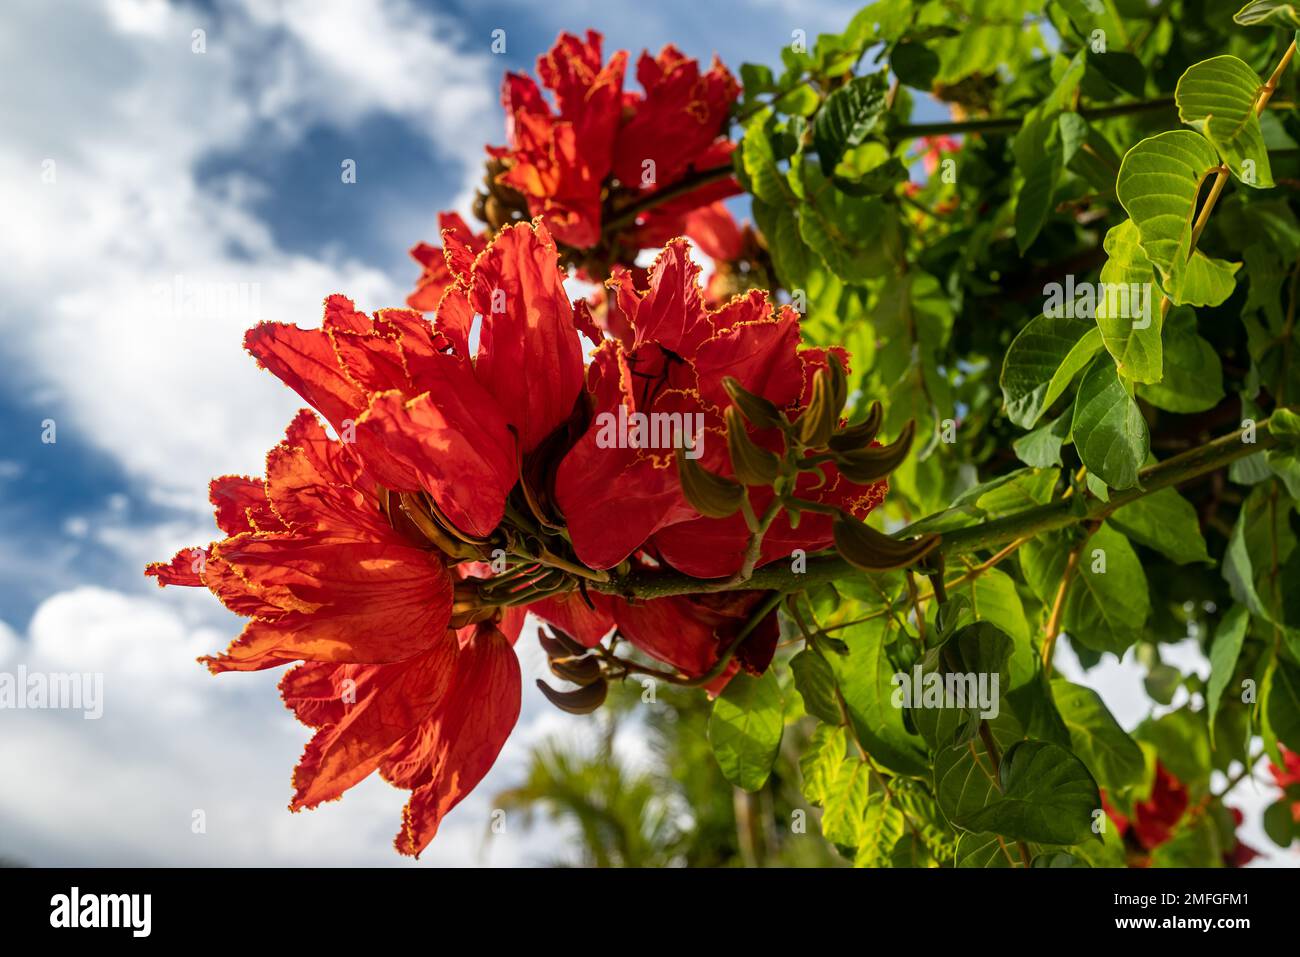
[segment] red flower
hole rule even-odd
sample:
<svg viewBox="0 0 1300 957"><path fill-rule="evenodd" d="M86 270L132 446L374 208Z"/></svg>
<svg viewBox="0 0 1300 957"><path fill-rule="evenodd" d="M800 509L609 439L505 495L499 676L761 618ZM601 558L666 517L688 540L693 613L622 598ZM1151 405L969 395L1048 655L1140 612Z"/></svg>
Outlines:
<svg viewBox="0 0 1300 957"><path fill-rule="evenodd" d="M1256 858L1261 856L1258 851L1236 838L1234 833L1234 843L1232 849L1224 854L1223 858L1225 867L1244 867ZM1243 823L1244 817L1239 809L1225 806L1232 816L1234 821L1234 830Z"/></svg>
<svg viewBox="0 0 1300 957"><path fill-rule="evenodd" d="M1270 760L1269 765L1269 770L1279 788L1285 791L1300 784L1300 753L1291 751L1282 745L1278 745L1283 759L1283 767L1280 768ZM1291 808L1293 820L1300 823L1300 800L1292 802Z"/></svg>
<svg viewBox="0 0 1300 957"><path fill-rule="evenodd" d="M948 136L922 136L919 145L918 152L923 163L927 176L933 176L939 165L944 153L957 152L961 146L960 141Z"/></svg>
<svg viewBox="0 0 1300 957"><path fill-rule="evenodd" d="M690 260L687 244L678 239L664 249L651 271L648 291L637 291L627 273L618 273L607 283L613 295L608 327L623 331L619 338L604 341L594 354L586 379L596 417L561 464L556 477L556 497L578 556L591 568L611 568L647 543L654 555L681 571L700 578L724 577L740 569L749 533L740 514L724 520L701 518L683 497L671 447L612 440L640 415L703 424L701 465L729 475L723 412L730 402L721 380L727 375L796 418L808 401L813 373L827 361L824 349L800 349L799 316L790 306L774 311L765 293L753 291L714 311L705 307L698 279L699 267ZM797 491L803 497L841 506L862 517L884 498L885 482L860 487L846 481L828 464L821 481L815 472L803 472ZM765 536L760 564L787 555L794 549L816 550L832 543L830 516L808 513L794 530L783 513ZM770 489L755 491L755 509L766 508L772 494ZM753 434L755 440L772 446L779 441L774 435Z"/></svg>
<svg viewBox="0 0 1300 957"><path fill-rule="evenodd" d="M724 304L734 296L755 288L770 286L770 278L757 261L768 258L757 235L749 224L739 226L721 200L691 211L684 221L684 232L713 262L713 269L705 288L705 302L714 309Z"/></svg>
<svg viewBox="0 0 1300 957"><path fill-rule="evenodd" d="M485 536L501 521L506 495L518 479L520 459L569 417L582 385L581 347L556 261L556 250L545 227L524 224L503 229L479 256L450 230L444 234L446 263L454 282L446 288L433 327L420 314L406 310L383 310L370 320L342 296L329 297L321 329L304 330L292 325L263 323L248 333L245 346L265 366L325 416L341 437L355 437L356 453L373 479L393 491L429 492L443 516L469 536ZM477 349L470 354L471 330L476 317L483 317Z"/></svg>
<svg viewBox="0 0 1300 957"><path fill-rule="evenodd" d="M302 660L280 683L285 701L305 723L317 729L294 774L293 810L334 799L375 770L413 792L397 847L417 855L432 837L442 816L486 773L516 720L520 700L518 664L508 639L490 622L452 631L453 581L442 556L360 467L347 447L327 436L314 415L304 409L291 423L284 441L268 455L265 481L226 476L211 483L218 526L229 536L204 550L184 550L170 562L145 569L162 584L205 586L249 623L225 653L202 659L212 672L260 670ZM501 626L517 634L518 616Z"/></svg>
<svg viewBox="0 0 1300 957"><path fill-rule="evenodd" d="M407 304L413 309L423 312L433 312L437 307L445 291L455 280L447 263L443 248L422 242L410 249L410 255L424 268L415 289L407 298ZM487 247L487 236L476 235L457 213L444 212L439 214L439 235L449 232L466 248L476 255Z"/></svg>
<svg viewBox="0 0 1300 957"><path fill-rule="evenodd" d="M547 103L538 84L526 74L507 74L501 99L507 116L507 146L488 150L509 167L497 180L524 196L533 215L544 216L559 241L582 250L600 244L606 194L612 178L627 196L644 196L673 185L692 171L726 167L732 145L724 135L730 107L740 89L725 67L715 60L710 70L701 74L698 64L669 45L655 58L643 53L636 73L646 93L622 92L628 54L621 50L602 66L601 34L590 30L584 39L565 33L538 62L537 71L545 88L553 94L554 107ZM638 219L635 242L645 247L682 233L682 217L692 208L739 191L734 179L728 178L680 196Z"/></svg>
<svg viewBox="0 0 1300 957"><path fill-rule="evenodd" d="M723 202L717 201L690 211L685 220L685 233L700 247L701 251L716 261L729 261L738 259L744 253L745 235Z"/></svg>
<svg viewBox="0 0 1300 957"><path fill-rule="evenodd" d="M1129 820L1109 805L1103 792L1103 807L1116 825L1122 837L1131 830L1134 842L1147 851L1151 851L1168 841L1188 808L1188 794L1184 785L1157 761L1151 793L1147 799L1135 804L1133 817Z"/></svg>
<svg viewBox="0 0 1300 957"><path fill-rule="evenodd" d="M190 551L145 570L162 584L204 585L250 623L225 653L206 659L211 671L258 670L303 660L283 683L286 701L305 722L319 729L295 774L294 809L334 798L375 769L413 792L398 847L417 854L430 840L441 817L486 773L518 716L520 675L511 645L523 612L490 616L494 609L453 616L453 583L442 544L456 548L450 532L485 537L501 522L506 496L518 481L521 460L569 418L581 389L582 354L550 237L544 227L524 225L503 230L480 256L450 230L445 259L450 277L434 326L417 312L389 309L367 318L341 296L329 297L320 330L265 323L250 331L245 344L256 358L320 411L345 441L330 439L310 412L300 413L267 461L266 480L222 477L211 486L218 524L228 537L203 552ZM483 316L476 349L469 347L474 316Z"/></svg>

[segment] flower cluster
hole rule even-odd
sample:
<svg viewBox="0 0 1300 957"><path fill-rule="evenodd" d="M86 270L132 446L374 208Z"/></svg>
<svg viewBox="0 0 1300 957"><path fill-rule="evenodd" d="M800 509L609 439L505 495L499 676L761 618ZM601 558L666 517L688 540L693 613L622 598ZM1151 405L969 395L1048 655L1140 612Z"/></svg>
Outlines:
<svg viewBox="0 0 1300 957"><path fill-rule="evenodd" d="M832 545L844 516L862 517L881 501L892 448L815 454L843 432L833 385L849 357L800 346L799 315L756 290L711 309L684 240L671 240L639 285L622 269L608 281L609 308L603 328L566 294L556 241L541 221L504 226L486 243L449 228L440 266L448 277L433 319L409 308L362 313L344 296L328 297L319 329L265 322L246 333L247 351L306 402L257 478L225 476L212 481L211 498L224 539L146 569L161 584L206 587L248 624L226 651L203 660L213 672L261 670L296 663L279 685L287 706L315 732L294 775L294 810L332 800L373 771L412 793L395 845L411 855L428 846L443 816L487 773L516 721L522 693L514 647L526 609L557 628L543 639L554 673L578 687L574 692L544 690L562 708L585 712L603 701L605 685L637 668L600 644L612 629L647 656L670 667L667 678L719 690L738 669L765 670L776 646L776 622L763 592L742 589L713 593L709 580L732 577L779 558ZM608 440L611 422L653 422L659 414L702 423L690 448ZM699 592L639 601L619 583L666 568L701 579ZM687 486L696 474L751 497L722 517ZM790 468L767 486L750 474L780 457ZM796 525L776 502L777 494L808 509ZM857 445L869 445L875 426L848 429ZM579 332L600 343L585 367ZM765 535L755 537L751 514L766 515Z"/></svg>
<svg viewBox="0 0 1300 957"><path fill-rule="evenodd" d="M640 249L657 247L676 236L693 235L691 213L718 203L716 214L730 218L718 201L741 191L730 171L734 145L727 137L728 119L740 88L731 74L716 58L708 71L669 44L656 57L643 52L635 71L643 92L623 90L629 54L619 50L605 63L600 33L589 30L585 38L563 33L537 64L538 81L523 73L506 75L501 96L507 119L505 147L489 147L486 175L473 211L487 226L477 235L457 214L442 214L439 231L478 251L504 225L540 217L564 252L566 260L596 280L604 279L613 263L631 263ZM450 279L437 246L422 242L410 251L423 270L408 305L422 311L433 311ZM700 229L710 235L716 227L701 221Z"/></svg>

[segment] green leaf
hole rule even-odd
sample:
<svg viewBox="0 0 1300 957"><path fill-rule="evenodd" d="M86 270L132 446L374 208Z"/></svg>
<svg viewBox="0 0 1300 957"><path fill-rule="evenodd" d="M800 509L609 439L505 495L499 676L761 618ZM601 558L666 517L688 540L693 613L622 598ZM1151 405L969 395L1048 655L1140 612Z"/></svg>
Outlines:
<svg viewBox="0 0 1300 957"><path fill-rule="evenodd" d="M1177 690L1183 680L1183 675L1177 668L1163 663L1157 663L1151 667L1143 681L1143 687L1147 694L1156 702L1163 705L1170 705Z"/></svg>
<svg viewBox="0 0 1300 957"><path fill-rule="evenodd" d="M782 697L775 673L771 668L758 678L742 673L735 675L715 702L708 726L708 737L718 763L728 781L746 791L756 791L766 783L777 754L784 726Z"/></svg>
<svg viewBox="0 0 1300 957"><path fill-rule="evenodd" d="M926 772L928 764L921 740L906 729L902 711L891 706L892 678L896 670L886 655L885 643L886 619L882 617L845 628L839 635L849 647L848 655L834 656L830 663L850 718L852 730L864 749L880 764L898 773L920 775Z"/></svg>
<svg viewBox="0 0 1300 957"><path fill-rule="evenodd" d="M849 283L860 283L883 274L890 268L894 248L899 244L897 215L894 208L873 197L855 197L836 189L824 189L825 179L812 163L801 163L793 172L805 194L815 198L798 206L798 223L800 237L838 278Z"/></svg>
<svg viewBox="0 0 1300 957"><path fill-rule="evenodd" d="M767 241L777 275L788 289L806 289L808 285L808 276L817 261L800 236L798 219L792 209L783 200L778 206L766 203L756 197L753 202L754 217Z"/></svg>
<svg viewBox="0 0 1300 957"><path fill-rule="evenodd" d="M1037 468L1045 468L1062 465L1060 450L1069 436L1073 410L1071 406L1065 413L1048 423L1041 425L1013 442L1013 449L1019 459L1027 465Z"/></svg>
<svg viewBox="0 0 1300 957"><path fill-rule="evenodd" d="M1243 605L1234 605L1219 623L1210 651L1210 673L1206 695L1207 707L1207 716L1212 742L1214 737L1215 720L1224 692L1235 673L1238 660L1249 624L1249 615Z"/></svg>
<svg viewBox="0 0 1300 957"><path fill-rule="evenodd" d="M1029 625L1014 581L998 568L990 568L969 583L965 590L970 598L973 614L979 619L995 625L1013 639L1013 649L1010 659L1010 682L1004 690L1015 688L1031 678L1035 661Z"/></svg>
<svg viewBox="0 0 1300 957"><path fill-rule="evenodd" d="M1292 801L1283 799L1275 802L1265 809L1262 822L1265 832L1274 843L1283 848L1288 848L1294 840L1300 830L1292 812Z"/></svg>
<svg viewBox="0 0 1300 957"><path fill-rule="evenodd" d="M823 172L828 176L833 172L841 157L848 148L862 143L866 136L875 126L885 109L889 83L886 74L879 73L856 77L830 94L817 114L813 127L814 146L818 154Z"/></svg>
<svg viewBox="0 0 1300 957"><path fill-rule="evenodd" d="M1300 29L1300 17L1295 4L1278 0L1253 0L1240 9L1233 18L1236 23L1247 26L1251 26L1265 24L1290 29Z"/></svg>
<svg viewBox="0 0 1300 957"><path fill-rule="evenodd" d="M1288 500L1280 495L1280 489L1273 481L1256 486L1247 497L1233 530L1223 562L1223 574L1236 600L1247 606L1251 613L1279 626L1286 625L1284 596L1287 590L1283 569L1298 543L1289 521L1292 509Z"/></svg>
<svg viewBox="0 0 1300 957"><path fill-rule="evenodd" d="M769 92L775 89L774 77L771 68L762 64L742 63L740 67L740 76L746 96L751 96L761 93Z"/></svg>
<svg viewBox="0 0 1300 957"><path fill-rule="evenodd" d="M1153 746L1160 761L1173 775L1187 786L1191 795L1196 798L1208 790L1212 764L1208 730L1204 714L1183 707L1155 719L1146 719L1134 732L1134 737Z"/></svg>
<svg viewBox="0 0 1300 957"><path fill-rule="evenodd" d="M1072 844L1088 840L1092 835L1093 812L1101 806L1097 784L1084 764L1065 748L1041 741L1021 741L1012 746L1003 757L999 775L1001 794L995 793L985 806L960 818L956 823L968 830L994 832L1013 839L1056 844Z"/></svg>
<svg viewBox="0 0 1300 957"><path fill-rule="evenodd" d="M1109 651L1119 656L1139 638L1151 608L1146 576L1138 557L1125 537L1104 522L1084 546L1075 574L1067 591L1063 618L1065 630L1073 642L1098 652ZM1032 589L1048 604L1052 601L1063 577L1069 551L1069 540L1058 534L1039 537L1026 543L1020 550L1021 567Z"/></svg>
<svg viewBox="0 0 1300 957"><path fill-rule="evenodd" d="M828 784L823 804L822 833L827 840L840 846L856 847L861 836L861 828L868 806L872 799L871 772L866 762L856 758L850 758L841 762Z"/></svg>
<svg viewBox="0 0 1300 957"><path fill-rule="evenodd" d="M1032 867L1037 868L1087 868L1091 866L1083 859L1067 852L1058 851L1039 855L1032 860Z"/></svg>
<svg viewBox="0 0 1300 957"><path fill-rule="evenodd" d="M1198 192L1206 175L1220 164L1215 148L1200 134L1186 130L1174 130L1142 140L1123 157L1116 185L1119 200L1139 230L1143 252L1159 272L1162 289L1174 304L1219 305L1235 288L1234 274L1241 264L1211 259L1190 245Z"/></svg>
<svg viewBox="0 0 1300 957"><path fill-rule="evenodd" d="M1010 636L988 621L978 621L959 629L938 648L932 649L921 668L922 687L913 687L915 672L904 674L905 684L894 692L896 702L908 706L915 727L935 750L972 738L986 710L989 716L996 717L1001 708L1001 695L1010 685L1008 662L1016 645ZM933 685L934 701L926 685Z"/></svg>
<svg viewBox="0 0 1300 957"><path fill-rule="evenodd" d="M1103 245L1109 258L1100 273L1101 290L1095 310L1095 317L1105 345L1125 378L1135 382L1160 382L1163 368L1160 306L1152 292L1154 284L1154 270L1141 246L1139 231L1130 219L1108 230Z"/></svg>
<svg viewBox="0 0 1300 957"><path fill-rule="evenodd" d="M1159 551L1177 564L1209 561L1210 557L1200 527L1199 518L1194 507L1174 488L1166 488L1146 495L1112 513L1108 520L1115 528L1141 544Z"/></svg>
<svg viewBox="0 0 1300 957"><path fill-rule="evenodd" d="M1124 21L1115 6L1114 0L1056 0L1085 40L1095 30L1101 30L1110 43L1119 46L1128 46L1129 38Z"/></svg>
<svg viewBox="0 0 1300 957"><path fill-rule="evenodd" d="M999 797L998 781L993 770L993 765L982 741L975 739L939 750L935 755L933 769L936 800L946 819L955 826L970 830L980 830L963 824Z"/></svg>
<svg viewBox="0 0 1300 957"><path fill-rule="evenodd" d="M1149 452L1149 436L1146 424L1136 403L1119 378L1114 362L1109 355L1096 357L1084 373L1079 386L1072 423L1072 431L1076 448L1084 465L1111 488L1124 489L1136 484L1138 472Z"/></svg>
<svg viewBox="0 0 1300 957"><path fill-rule="evenodd" d="M1208 815L1201 815L1191 819L1176 830L1172 838L1152 851L1150 866L1168 868L1205 868L1221 866L1225 849L1222 845L1213 822Z"/></svg>
<svg viewBox="0 0 1300 957"><path fill-rule="evenodd" d="M1015 228L1017 245L1022 256L1037 237L1053 207L1053 199L1065 163L1069 161L1087 135L1087 124L1077 114L1063 112L1077 89L1085 71L1084 55L1080 52L1067 63L1049 96L1026 115L1012 144L1012 150L1024 181L1017 194L1015 210Z"/></svg>
<svg viewBox="0 0 1300 957"><path fill-rule="evenodd" d="M856 866L867 867L880 866L888 857L893 847L902 836L905 826L903 815L879 782L873 779L873 772L865 761L852 758L842 762L826 790L821 826L824 838L837 846L854 849L853 859Z"/></svg>
<svg viewBox="0 0 1300 957"><path fill-rule="evenodd" d="M1057 678L1051 685L1057 707L1068 730L1073 749L1093 774L1100 786L1109 790L1120 790L1137 784L1143 779L1145 762L1140 748L1118 723L1097 693L1091 689Z"/></svg>
<svg viewBox="0 0 1300 957"><path fill-rule="evenodd" d="M928 92L933 85L935 76L940 66L939 57L924 43L908 40L902 40L894 47L890 55L890 65L900 82L907 86Z"/></svg>
<svg viewBox="0 0 1300 957"><path fill-rule="evenodd" d="M1212 345L1196 332L1194 316L1189 309L1181 308L1172 312L1164 328L1164 370L1161 382L1138 384L1137 391L1138 396L1159 408L1178 413L1205 411L1218 405L1224 396L1222 368L1219 356Z"/></svg>
<svg viewBox="0 0 1300 957"><path fill-rule="evenodd" d="M1055 318L1043 315L1031 320L1012 342L1003 364L1000 382L1008 417L1021 428L1031 428L1064 391L1079 371L1083 369L1102 346L1101 332L1088 322L1061 317Z"/></svg>
<svg viewBox="0 0 1300 957"><path fill-rule="evenodd" d="M950 508L920 520L907 527L906 534L910 536L930 532L942 532L988 520L1048 502L1059 479L1059 469L1018 469L968 489L956 498Z"/></svg>
<svg viewBox="0 0 1300 957"><path fill-rule="evenodd" d="M976 833L972 832L965 832L960 835L957 846L955 866L959 868L997 868L1024 867L1015 843L991 832Z"/></svg>
<svg viewBox="0 0 1300 957"><path fill-rule="evenodd" d="M1216 147L1231 171L1246 185L1258 188L1270 188L1274 186L1268 155L1255 106L1262 82L1253 69L1234 55L1221 55L1194 64L1185 71L1177 84L1175 95L1181 121L1197 128Z"/></svg>
<svg viewBox="0 0 1300 957"><path fill-rule="evenodd" d="M838 725L843 719L840 710L833 671L822 655L814 649L808 648L798 653L790 662L796 688L803 700L805 709L808 713L832 725Z"/></svg>
<svg viewBox="0 0 1300 957"><path fill-rule="evenodd" d="M1293 751L1300 751L1300 667L1279 656L1267 694L1268 721L1278 741Z"/></svg>
<svg viewBox="0 0 1300 957"><path fill-rule="evenodd" d="M766 132L765 121L771 110L765 110L748 123L746 134L741 143L741 156L743 167L750 180L751 191L758 199L778 207L786 205L791 199L783 176L777 165L776 158Z"/></svg>
<svg viewBox="0 0 1300 957"><path fill-rule="evenodd" d="M808 745L799 761L803 794L814 805L823 806L847 754L847 730L841 727L820 723L814 730Z"/></svg>

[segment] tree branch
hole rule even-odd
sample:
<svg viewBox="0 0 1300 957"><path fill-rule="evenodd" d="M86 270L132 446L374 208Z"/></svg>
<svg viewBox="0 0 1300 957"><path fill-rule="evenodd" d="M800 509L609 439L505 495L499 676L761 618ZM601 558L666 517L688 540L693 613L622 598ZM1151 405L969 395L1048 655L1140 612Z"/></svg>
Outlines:
<svg viewBox="0 0 1300 957"><path fill-rule="evenodd" d="M996 117L970 120L898 125L891 132L891 139L900 140L939 135L955 135L985 132L1007 132L1019 129L1025 118L1018 117ZM1101 119L1175 107L1174 97L1170 95L1153 99L1080 110L1079 115L1086 119Z"/></svg>
<svg viewBox="0 0 1300 957"><path fill-rule="evenodd" d="M937 551L947 558L996 547L1014 540L1036 536L1085 522L1100 522L1121 507L1160 489L1175 486L1224 468L1239 459L1277 446L1266 419L1255 426L1255 443L1245 442L1245 428L1141 470L1136 486L1113 492L1108 502L1080 497L1065 498L987 522L946 532ZM755 570L747 582L734 583L727 579L702 580L677 573L642 571L589 584L587 588L624 597L643 599L735 590L773 590L788 591L838 579L862 575L861 571L834 553L809 557L805 572L795 573L787 563L777 562ZM907 528L894 535L907 538Z"/></svg>

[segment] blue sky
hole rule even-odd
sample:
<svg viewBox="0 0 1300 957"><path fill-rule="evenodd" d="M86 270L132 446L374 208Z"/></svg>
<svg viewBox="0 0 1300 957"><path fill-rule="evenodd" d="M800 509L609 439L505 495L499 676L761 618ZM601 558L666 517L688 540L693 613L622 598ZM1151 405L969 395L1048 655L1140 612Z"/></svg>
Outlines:
<svg viewBox="0 0 1300 957"><path fill-rule="evenodd" d="M0 671L17 666L105 674L105 717L92 723L67 712L0 712L0 854L35 864L402 864L389 847L404 795L372 779L316 813L287 814L290 770L308 736L278 703L274 674L210 678L192 659L225 645L240 624L205 593L157 589L140 574L144 563L214 538L205 485L213 474L255 473L299 403L241 351L241 331L259 318L315 324L324 295L345 291L367 309L400 304L416 276L408 246L433 237L436 212L465 205L481 172L483 143L503 141L498 87L505 69L528 69L560 30L602 29L607 51L676 45L698 58L775 63L795 28L813 35L845 25L857 4L765 0L440 3L403 0L166 3L159 0L12 1L0 39L0 202L8 222L0 240L0 500ZM520 726L489 779L448 820L422 863L524 863L555 855L561 836L518 831L484 840L492 793L514 783L528 745L550 733L581 737L590 725L546 707L527 690ZM257 284L259 310L196 314L168 307L157 291L181 282ZM535 641L520 641L526 689L543 666ZM495 56L488 45L495 28L506 30L507 53ZM357 183L340 182L342 160L357 161ZM1111 679L1123 700L1134 675L1118 672ZM42 443L42 422L53 419L57 442ZM634 737L619 744L632 761L641 751ZM193 52L194 30L204 30L205 52ZM191 827L196 811L204 811L205 831Z"/></svg>

